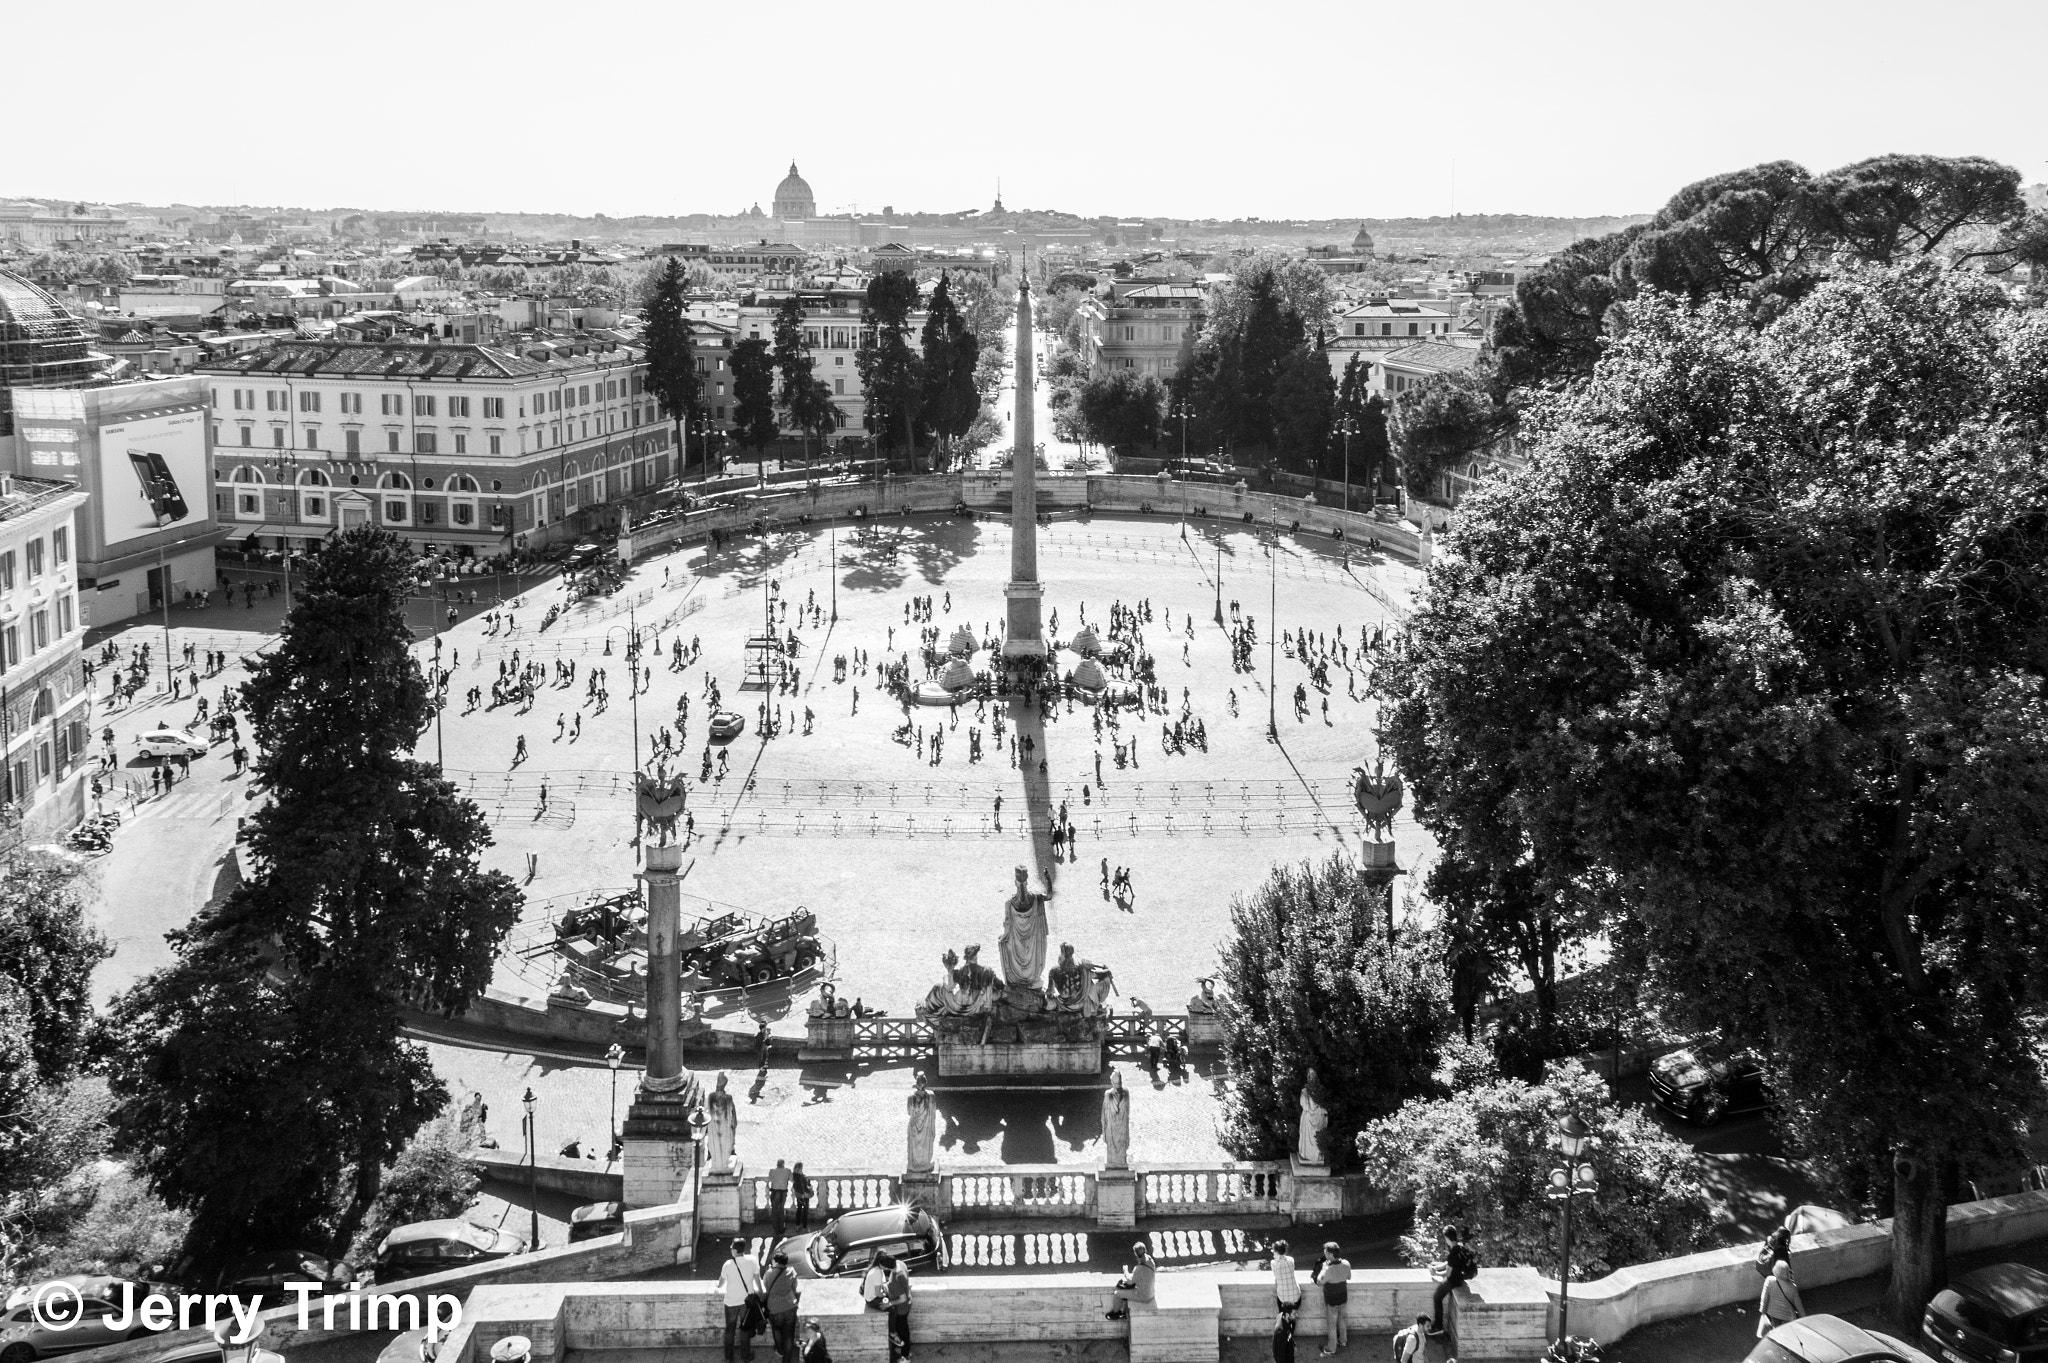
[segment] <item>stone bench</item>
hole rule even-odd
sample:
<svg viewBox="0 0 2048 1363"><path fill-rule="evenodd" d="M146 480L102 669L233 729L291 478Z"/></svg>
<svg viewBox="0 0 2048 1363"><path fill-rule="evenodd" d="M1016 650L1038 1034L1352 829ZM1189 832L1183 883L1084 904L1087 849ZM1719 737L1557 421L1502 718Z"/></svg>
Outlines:
<svg viewBox="0 0 2048 1363"><path fill-rule="evenodd" d="M1132 1303L1129 1308L1129 1357L1132 1363L1214 1363L1219 1358L1221 1296L1213 1276L1170 1272L1155 1275L1155 1299L1150 1303Z"/></svg>

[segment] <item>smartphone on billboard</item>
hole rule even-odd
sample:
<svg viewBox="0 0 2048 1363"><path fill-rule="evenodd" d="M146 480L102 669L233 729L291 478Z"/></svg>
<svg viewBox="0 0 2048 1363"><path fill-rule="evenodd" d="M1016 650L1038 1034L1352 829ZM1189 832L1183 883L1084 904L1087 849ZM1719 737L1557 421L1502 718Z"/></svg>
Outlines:
<svg viewBox="0 0 2048 1363"><path fill-rule="evenodd" d="M166 462L160 454L129 449L128 456L144 496L148 500L158 528L185 519L189 514L189 508Z"/></svg>

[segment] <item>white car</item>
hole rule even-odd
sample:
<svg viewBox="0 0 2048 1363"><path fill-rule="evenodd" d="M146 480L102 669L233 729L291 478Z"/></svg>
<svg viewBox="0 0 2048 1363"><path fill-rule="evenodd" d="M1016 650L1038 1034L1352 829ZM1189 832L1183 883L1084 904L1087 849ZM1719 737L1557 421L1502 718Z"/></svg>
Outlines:
<svg viewBox="0 0 2048 1363"><path fill-rule="evenodd" d="M139 735L136 742L145 757L160 759L183 757L191 758L205 755L209 749L207 744L182 731L163 729Z"/></svg>

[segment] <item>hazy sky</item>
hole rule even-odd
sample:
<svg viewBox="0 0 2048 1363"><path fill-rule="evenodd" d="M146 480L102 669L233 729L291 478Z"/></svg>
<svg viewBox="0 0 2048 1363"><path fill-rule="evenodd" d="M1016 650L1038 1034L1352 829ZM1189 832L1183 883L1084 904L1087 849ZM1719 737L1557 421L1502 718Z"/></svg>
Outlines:
<svg viewBox="0 0 2048 1363"><path fill-rule="evenodd" d="M1818 170L1889 150L1988 155L2018 167L2029 184L2048 178L2048 132L2037 69L2048 33L2045 0L1739 0L1304 2L1041 0L1014 8L970 3L655 3L208 3L195 10L153 3L0 0L0 44L7 49L0 193L117 201L638 214L764 209L793 157L825 211L986 207L1000 175L1005 203L1095 215L1370 217L1511 211L1581 216L1652 210L1682 183L1763 160L1788 157Z"/></svg>

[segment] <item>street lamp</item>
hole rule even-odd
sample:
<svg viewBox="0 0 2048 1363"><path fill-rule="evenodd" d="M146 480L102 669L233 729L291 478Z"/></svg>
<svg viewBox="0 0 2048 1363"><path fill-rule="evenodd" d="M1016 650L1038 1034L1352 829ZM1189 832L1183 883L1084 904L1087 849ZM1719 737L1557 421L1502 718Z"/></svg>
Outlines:
<svg viewBox="0 0 2048 1363"><path fill-rule="evenodd" d="M607 1157L608 1163L618 1156L620 1143L616 1115L616 1096L618 1073L626 1055L621 1045L614 1042L607 1051L606 1060L611 1072L611 1087L610 1112L611 1142Z"/></svg>
<svg viewBox="0 0 2048 1363"><path fill-rule="evenodd" d="M541 1247L538 1225L537 1189L536 1112L537 1101L532 1089L528 1086L521 1100L525 1115L524 1124L529 1170L530 1249L537 1250Z"/></svg>
<svg viewBox="0 0 2048 1363"><path fill-rule="evenodd" d="M1575 1113L1566 1115L1557 1125L1558 1148L1565 1162L1549 1172L1546 1196L1562 1204L1562 1266L1560 1274L1560 1300L1558 1340L1561 1345L1568 1337L1569 1285L1573 1208L1576 1198L1583 1196L1589 1199L1597 1195L1598 1187L1591 1163L1579 1163L1581 1156L1588 1154L1595 1143L1588 1125Z"/></svg>
<svg viewBox="0 0 2048 1363"><path fill-rule="evenodd" d="M1187 452L1186 442L1187 438L1187 422L1192 413L1192 404L1184 398L1170 405L1168 413L1169 418L1178 418L1181 424L1181 439L1177 474L1184 477L1184 469Z"/></svg>
<svg viewBox="0 0 2048 1363"><path fill-rule="evenodd" d="M1355 418L1347 416L1338 425L1336 429L1343 436L1343 510L1349 513L1349 444L1353 436L1359 432Z"/></svg>
<svg viewBox="0 0 2048 1363"><path fill-rule="evenodd" d="M692 1108L687 1120L692 1139L693 1165L692 1173L693 1183L693 1205L702 1206L697 1200L703 1162L704 1136L708 1126L708 1120L701 1102Z"/></svg>
<svg viewBox="0 0 2048 1363"><path fill-rule="evenodd" d="M434 663L434 682L436 749L437 753L436 764L437 771L444 768L442 716L446 701L446 683L441 665L442 639L438 630L433 637Z"/></svg>

